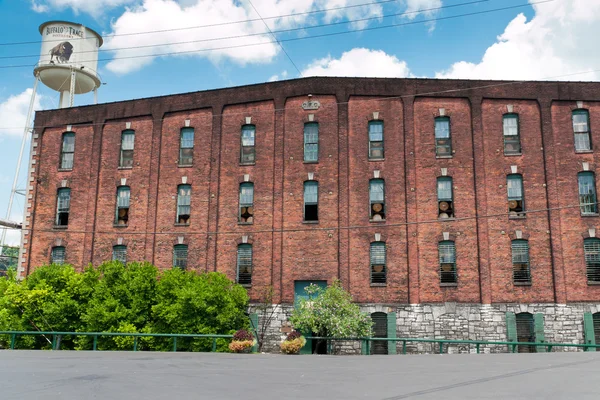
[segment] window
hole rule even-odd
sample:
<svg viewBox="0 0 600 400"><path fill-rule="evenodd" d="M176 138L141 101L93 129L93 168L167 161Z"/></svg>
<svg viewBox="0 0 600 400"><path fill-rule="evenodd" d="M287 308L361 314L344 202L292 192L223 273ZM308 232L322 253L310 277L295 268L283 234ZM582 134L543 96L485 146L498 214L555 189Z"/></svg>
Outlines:
<svg viewBox="0 0 600 400"><path fill-rule="evenodd" d="M508 201L509 217L525 217L524 197L523 192L523 185L522 176L519 174L512 174L507 176L507 187Z"/></svg>
<svg viewBox="0 0 600 400"><path fill-rule="evenodd" d="M513 282L516 284L530 284L531 280L529 254L529 249L528 240L519 240L511 241L513 271Z"/></svg>
<svg viewBox="0 0 600 400"><path fill-rule="evenodd" d="M252 257L253 257L251 244L238 244L237 263L237 283L244 285L250 285L252 277Z"/></svg>
<svg viewBox="0 0 600 400"><path fill-rule="evenodd" d="M117 189L116 204L116 208L115 223L118 225L128 225L130 202L130 188L127 186L119 186Z"/></svg>
<svg viewBox="0 0 600 400"><path fill-rule="evenodd" d="M56 247L52 247L51 254L51 263L54 264L63 265L65 262L66 250L64 246L54 246Z"/></svg>
<svg viewBox="0 0 600 400"><path fill-rule="evenodd" d="M253 183L245 182L240 185L239 210L239 223L253 223L253 209L254 187Z"/></svg>
<svg viewBox="0 0 600 400"><path fill-rule="evenodd" d="M242 127L241 138L241 149L240 164L251 164L255 163L255 133L256 129L254 125L245 125Z"/></svg>
<svg viewBox="0 0 600 400"><path fill-rule="evenodd" d="M173 252L173 264L174 268L179 268L185 270L187 267L188 250L188 246L184 244L174 245Z"/></svg>
<svg viewBox="0 0 600 400"><path fill-rule="evenodd" d="M516 319L517 341L520 342L536 342L536 338L534 326L534 317L532 314L525 312L516 314ZM536 347L527 345L518 345L518 353L532 353L536 352Z"/></svg>
<svg viewBox="0 0 600 400"><path fill-rule="evenodd" d="M319 127L318 123L313 122L309 123L305 123L304 128L304 162L318 162L318 154L319 132Z"/></svg>
<svg viewBox="0 0 600 400"><path fill-rule="evenodd" d="M507 114L503 116L503 126L504 148L504 153L508 155L513 154L521 154L521 148L519 126L519 116L516 114Z"/></svg>
<svg viewBox="0 0 600 400"><path fill-rule="evenodd" d="M116 245L114 246L113 247L113 253L112 260L114 261L118 261L124 264L128 263L127 262L127 247L124 245Z"/></svg>
<svg viewBox="0 0 600 400"><path fill-rule="evenodd" d="M178 224L189 224L190 215L191 211L191 185L178 185L177 208L177 218L176 220Z"/></svg>
<svg viewBox="0 0 600 400"><path fill-rule="evenodd" d="M60 169L72 169L73 167L74 156L75 144L75 134L72 132L65 132L62 137L61 158Z"/></svg>
<svg viewBox="0 0 600 400"><path fill-rule="evenodd" d="M450 218L454 218L453 199L453 181L451 177L438 177L437 180L438 209L438 217L442 219Z"/></svg>
<svg viewBox="0 0 600 400"><path fill-rule="evenodd" d="M589 118L589 112L586 110L575 110L572 114L572 119L574 135L575 151L588 151L592 149L591 144L591 140Z"/></svg>
<svg viewBox="0 0 600 400"><path fill-rule="evenodd" d="M314 181L305 181L304 184L304 221L318 221L318 182Z"/></svg>
<svg viewBox="0 0 600 400"><path fill-rule="evenodd" d="M584 249L586 269L587 281L593 283L600 283L600 239L596 238L585 238L584 241Z"/></svg>
<svg viewBox="0 0 600 400"><path fill-rule="evenodd" d="M589 171L578 173L579 198L581 214L584 215L593 215L597 214L597 204L596 194L595 177L594 172Z"/></svg>
<svg viewBox="0 0 600 400"><path fill-rule="evenodd" d="M133 130L127 130L122 132L121 142L121 146L120 159L119 167L129 168L133 167L133 157L135 138L135 134Z"/></svg>
<svg viewBox="0 0 600 400"><path fill-rule="evenodd" d="M67 226L69 220L71 192L69 188L59 188L57 194L57 203L56 226Z"/></svg>
<svg viewBox="0 0 600 400"><path fill-rule="evenodd" d="M384 152L383 121L370 121L368 126L369 128L369 159L384 159Z"/></svg>
<svg viewBox="0 0 600 400"><path fill-rule="evenodd" d="M370 219L374 221L379 221L385 219L385 185L384 180L380 179L372 179L369 183L370 210Z"/></svg>
<svg viewBox="0 0 600 400"><path fill-rule="evenodd" d="M385 242L373 242L370 246L370 260L371 284L386 284L386 277L387 273L386 268L386 246Z"/></svg>
<svg viewBox="0 0 600 400"><path fill-rule="evenodd" d="M193 164L194 135L194 128L182 128L180 135L180 141L179 166L189 166Z"/></svg>
<svg viewBox="0 0 600 400"><path fill-rule="evenodd" d="M442 241L438 243L438 248L440 267L440 277L442 285L447 284L457 284L456 257L455 243L452 241Z"/></svg>
<svg viewBox="0 0 600 400"><path fill-rule="evenodd" d="M447 157L452 157L452 147L450 127L450 119L447 117L437 117L435 120L435 130L436 152L436 156Z"/></svg>

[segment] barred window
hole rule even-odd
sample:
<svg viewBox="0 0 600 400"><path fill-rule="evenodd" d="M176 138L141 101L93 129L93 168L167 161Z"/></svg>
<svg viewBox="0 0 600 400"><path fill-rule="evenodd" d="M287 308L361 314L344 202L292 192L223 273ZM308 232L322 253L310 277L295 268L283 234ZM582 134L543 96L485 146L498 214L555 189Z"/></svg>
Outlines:
<svg viewBox="0 0 600 400"><path fill-rule="evenodd" d="M437 178L437 185L438 207L438 218L454 218L453 187L452 189L453 183L452 177L444 176Z"/></svg>
<svg viewBox="0 0 600 400"><path fill-rule="evenodd" d="M597 212L597 204L595 180L595 176L593 172L588 171L578 173L579 198L581 214L584 215L595 215Z"/></svg>
<svg viewBox="0 0 600 400"><path fill-rule="evenodd" d="M436 152L436 156L452 156L452 146L450 124L450 117L436 117L435 120L435 130Z"/></svg>
<svg viewBox="0 0 600 400"><path fill-rule="evenodd" d="M304 128L304 162L318 162L319 130L319 125L315 121L310 123L305 123Z"/></svg>
<svg viewBox="0 0 600 400"><path fill-rule="evenodd" d="M386 246L385 242L378 241L380 242L372 242L370 246L370 260L371 284L386 283L387 274L386 265Z"/></svg>
<svg viewBox="0 0 600 400"><path fill-rule="evenodd" d="M503 126L504 148L504 154L521 154L521 148L519 126L519 118L518 114L507 114L503 116Z"/></svg>
<svg viewBox="0 0 600 400"><path fill-rule="evenodd" d="M588 110L579 109L581 110L574 110L572 113L572 119L574 135L575 151L588 151L592 149L591 144L591 139L589 119L589 114Z"/></svg>
<svg viewBox="0 0 600 400"><path fill-rule="evenodd" d="M191 213L191 185L178 185L177 206L177 215L176 222L179 224L189 224L190 217Z"/></svg>
<svg viewBox="0 0 600 400"><path fill-rule="evenodd" d="M304 221L318 221L318 182L314 181L305 181L304 184Z"/></svg>
<svg viewBox="0 0 600 400"><path fill-rule="evenodd" d="M56 247L52 247L51 254L51 264L55 264L62 265L65 263L66 255L66 250L64 246L54 246Z"/></svg>
<svg viewBox="0 0 600 400"><path fill-rule="evenodd" d="M368 125L369 133L369 159L384 159L384 126L383 121L370 121Z"/></svg>
<svg viewBox="0 0 600 400"><path fill-rule="evenodd" d="M194 135L194 128L187 127L181 129L180 138L180 143L179 166L188 166L193 164Z"/></svg>
<svg viewBox="0 0 600 400"><path fill-rule="evenodd" d="M56 225L59 226L67 226L69 221L70 208L71 192L70 188L59 188L57 194L57 202Z"/></svg>
<svg viewBox="0 0 600 400"><path fill-rule="evenodd" d="M250 182L245 182L240 184L239 207L239 222L244 223L253 223L253 214L254 184Z"/></svg>
<svg viewBox="0 0 600 400"><path fill-rule="evenodd" d="M592 283L600 282L600 239L596 238L585 238L584 241L584 249L586 269L587 279L588 282L594 282Z"/></svg>
<svg viewBox="0 0 600 400"><path fill-rule="evenodd" d="M237 283L242 284L248 285L252 283L252 257L253 259L252 244L238 244L237 263Z"/></svg>
<svg viewBox="0 0 600 400"><path fill-rule="evenodd" d="M119 166L122 167L133 167L133 156L135 140L135 132L132 130L126 130L122 132L121 143L120 161Z"/></svg>
<svg viewBox="0 0 600 400"><path fill-rule="evenodd" d="M369 183L370 211L370 219L374 221L383 220L385 219L386 212L385 207L385 183L383 179L371 179Z"/></svg>
<svg viewBox="0 0 600 400"><path fill-rule="evenodd" d="M241 133L241 147L240 164L253 164L255 161L255 136L256 130L255 125L243 125Z"/></svg>
<svg viewBox="0 0 600 400"><path fill-rule="evenodd" d="M128 263L127 262L127 247L124 245L116 245L114 246L113 247L113 255L112 260L114 261L118 261L124 264Z"/></svg>
<svg viewBox="0 0 600 400"><path fill-rule="evenodd" d="M119 186L117 189L116 206L115 224L119 225L128 225L130 202L130 190L129 186Z"/></svg>
<svg viewBox="0 0 600 400"><path fill-rule="evenodd" d="M187 268L188 250L188 246L184 244L174 245L173 252L173 264L174 268L179 268L184 270Z"/></svg>
<svg viewBox="0 0 600 400"><path fill-rule="evenodd" d="M456 256L455 243L452 241L441 241L438 245L439 260L440 266L440 280L441 284L457 284Z"/></svg>
<svg viewBox="0 0 600 400"><path fill-rule="evenodd" d="M513 282L516 284L527 284L531 283L530 263L529 256L529 246L527 240L518 239L511 242L513 270Z"/></svg>
<svg viewBox="0 0 600 400"><path fill-rule="evenodd" d="M75 140L75 134L72 132L64 132L62 138L61 156L61 160L60 169L72 169L74 160Z"/></svg>
<svg viewBox="0 0 600 400"><path fill-rule="evenodd" d="M519 174L512 174L507 176L507 189L508 201L509 217L524 217L525 215L523 184L522 176Z"/></svg>

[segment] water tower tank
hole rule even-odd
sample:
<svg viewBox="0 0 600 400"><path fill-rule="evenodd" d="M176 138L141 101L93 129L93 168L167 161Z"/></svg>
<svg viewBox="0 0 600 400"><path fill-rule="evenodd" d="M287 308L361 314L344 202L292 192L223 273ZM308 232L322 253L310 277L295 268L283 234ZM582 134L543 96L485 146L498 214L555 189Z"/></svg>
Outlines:
<svg viewBox="0 0 600 400"><path fill-rule="evenodd" d="M49 21L38 27L42 37L42 42L40 59L34 70L34 74L47 86L54 90L61 92L60 108L73 106L73 95L87 93L98 88L101 83L97 72L98 56L98 49L103 43L101 36L93 30L79 24L63 21Z"/></svg>

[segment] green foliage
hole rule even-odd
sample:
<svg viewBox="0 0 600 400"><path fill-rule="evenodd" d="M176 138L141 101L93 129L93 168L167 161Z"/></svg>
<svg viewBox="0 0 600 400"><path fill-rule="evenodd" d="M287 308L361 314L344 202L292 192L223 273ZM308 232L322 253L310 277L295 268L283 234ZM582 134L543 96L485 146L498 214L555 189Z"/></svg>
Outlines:
<svg viewBox="0 0 600 400"><path fill-rule="evenodd" d="M332 285L324 289L314 285L307 286L306 291L310 296L306 299L301 299L297 307L292 313L290 320L295 329L307 333L313 333L318 336L339 337L357 337L370 336L372 332L372 321L368 314L361 312L359 306L352 302L352 296L344 290L339 281L335 281Z"/></svg>
<svg viewBox="0 0 600 400"><path fill-rule="evenodd" d="M245 289L227 279L225 275L218 273L197 274L176 269L159 272L157 268L147 263L132 263L124 265L119 262L106 262L96 269L91 267L78 274L71 266L51 265L38 268L26 279L20 283L10 271L8 277L0 278L0 331L39 331L153 333L218 334L232 334L238 329L250 327L245 313L249 300ZM98 350L133 349L134 337L120 337L98 336ZM171 350L172 339L144 337L138 339L138 349ZM91 349L93 338L84 336L61 337L61 349ZM178 350L211 350L212 339L178 339ZM49 348L51 339L38 336L21 336L18 340L18 348ZM228 339L218 339L217 351L227 351ZM9 338L0 336L0 348L8 346Z"/></svg>
<svg viewBox="0 0 600 400"><path fill-rule="evenodd" d="M8 270L16 270L18 262L19 251L19 247L4 246L2 249L2 254L0 257L0 276L6 275Z"/></svg>

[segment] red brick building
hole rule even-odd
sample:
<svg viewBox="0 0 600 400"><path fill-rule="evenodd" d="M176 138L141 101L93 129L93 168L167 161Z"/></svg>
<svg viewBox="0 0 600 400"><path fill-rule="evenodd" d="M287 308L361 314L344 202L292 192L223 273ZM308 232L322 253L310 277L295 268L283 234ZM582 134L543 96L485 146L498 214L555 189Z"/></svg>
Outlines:
<svg viewBox="0 0 600 400"><path fill-rule="evenodd" d="M409 335L437 335L436 321L450 314L458 316L441 323L441 332L463 317L479 338L504 339L511 333L488 334L474 321L509 322L511 312L545 314L547 336L561 330L583 341L583 315L600 316L600 238L595 174L600 165L595 151L600 139L600 83L471 81L417 79L309 78L50 111L36 113L21 272L26 275L35 267L52 261L69 263L79 268L114 258L149 261L162 268L181 266L200 271L220 271L248 286L252 299L261 287L273 285L278 303L291 305L305 281L328 282L338 278L359 303L393 315L388 321L409 326L413 315L432 313L433 329L420 322L420 327L397 331ZM481 317L460 314L463 305L477 305ZM548 329L549 313L559 328Z"/></svg>

